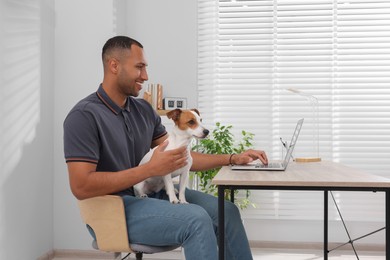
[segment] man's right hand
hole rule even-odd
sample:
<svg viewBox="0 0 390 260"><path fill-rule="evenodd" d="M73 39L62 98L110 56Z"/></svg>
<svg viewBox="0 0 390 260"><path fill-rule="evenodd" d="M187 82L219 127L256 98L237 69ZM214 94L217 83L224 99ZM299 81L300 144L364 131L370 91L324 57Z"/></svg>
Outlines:
<svg viewBox="0 0 390 260"><path fill-rule="evenodd" d="M155 149L149 163L153 170L153 175L158 176L163 176L174 171L183 167L188 164L188 157L189 155L187 151L187 147L185 146L170 150L167 151L165 150L168 145L168 140L166 140Z"/></svg>

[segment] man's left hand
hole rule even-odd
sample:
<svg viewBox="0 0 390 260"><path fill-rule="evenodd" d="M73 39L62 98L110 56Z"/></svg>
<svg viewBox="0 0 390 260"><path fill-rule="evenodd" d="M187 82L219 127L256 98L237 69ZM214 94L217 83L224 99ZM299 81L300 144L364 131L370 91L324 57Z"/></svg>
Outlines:
<svg viewBox="0 0 390 260"><path fill-rule="evenodd" d="M250 149L242 153L233 155L231 159L231 162L234 164L240 165L249 163L257 159L259 159L262 163L266 165L268 164L268 160L267 156L265 152L261 150L254 150Z"/></svg>

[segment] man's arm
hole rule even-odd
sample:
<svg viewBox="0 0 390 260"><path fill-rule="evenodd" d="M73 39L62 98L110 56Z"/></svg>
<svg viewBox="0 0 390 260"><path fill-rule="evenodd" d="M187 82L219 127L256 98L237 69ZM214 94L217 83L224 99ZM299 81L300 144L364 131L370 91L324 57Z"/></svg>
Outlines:
<svg viewBox="0 0 390 260"><path fill-rule="evenodd" d="M84 199L96 196L111 194L124 190L145 179L152 176L151 171L146 164L141 166L116 172L96 172L96 164L81 162L67 162L69 179L71 190L75 197L79 199Z"/></svg>
<svg viewBox="0 0 390 260"><path fill-rule="evenodd" d="M155 148L154 147L159 145L163 143L164 141L168 139L168 134L165 134L165 135L159 138L152 141L151 148Z"/></svg>
<svg viewBox="0 0 390 260"><path fill-rule="evenodd" d="M70 185L72 192L77 199L84 199L96 196L111 194L121 191L134 185L150 177L157 176L163 176L186 165L187 163L187 156L186 147L181 147L173 150L165 151L165 149L168 143L166 142L156 148L150 161L140 166L116 172L96 172L96 165L91 163L81 162L67 162Z"/></svg>
<svg viewBox="0 0 390 260"><path fill-rule="evenodd" d="M190 171L199 171L211 169L231 164L246 164L251 162L254 160L258 159L264 164L268 164L267 156L265 152L260 150L253 150L251 149L239 154L224 154L220 155L216 154L204 154L196 152L191 152L193 160L193 164Z"/></svg>

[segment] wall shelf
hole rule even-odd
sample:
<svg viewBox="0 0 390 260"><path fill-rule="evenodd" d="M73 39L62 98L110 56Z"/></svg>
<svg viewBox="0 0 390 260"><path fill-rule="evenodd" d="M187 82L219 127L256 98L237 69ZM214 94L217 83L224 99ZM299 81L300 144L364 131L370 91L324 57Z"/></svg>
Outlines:
<svg viewBox="0 0 390 260"><path fill-rule="evenodd" d="M157 113L161 116L166 116L166 114L171 110L159 110L161 109L157 110Z"/></svg>

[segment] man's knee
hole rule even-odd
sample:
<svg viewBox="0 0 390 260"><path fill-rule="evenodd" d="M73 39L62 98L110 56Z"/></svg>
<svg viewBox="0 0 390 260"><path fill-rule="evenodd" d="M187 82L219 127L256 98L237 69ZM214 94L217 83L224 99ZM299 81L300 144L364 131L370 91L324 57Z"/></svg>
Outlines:
<svg viewBox="0 0 390 260"><path fill-rule="evenodd" d="M191 219L195 222L193 223L208 224L212 225L212 221L205 209L204 209L200 206L193 204L191 204L188 208L190 209L186 212L189 214L190 219Z"/></svg>
<svg viewBox="0 0 390 260"><path fill-rule="evenodd" d="M209 234L213 234L214 232L213 223L211 218L205 209L197 205L190 205L190 210L186 213L190 215L190 221L188 224L190 225L190 229L200 231Z"/></svg>

